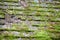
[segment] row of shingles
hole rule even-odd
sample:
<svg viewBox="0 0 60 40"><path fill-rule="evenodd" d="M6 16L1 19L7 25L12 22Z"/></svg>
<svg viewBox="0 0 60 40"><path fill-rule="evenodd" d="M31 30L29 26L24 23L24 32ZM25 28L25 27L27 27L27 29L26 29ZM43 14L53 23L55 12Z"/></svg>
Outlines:
<svg viewBox="0 0 60 40"><path fill-rule="evenodd" d="M27 35L27 34L26 33L26 35ZM19 38L19 40L20 40L20 39Z"/></svg>
<svg viewBox="0 0 60 40"><path fill-rule="evenodd" d="M55 8L56 10L57 8L60 9L59 7L60 7L60 5L51 5L51 4L47 4L47 7L45 6L45 7L42 6L46 4L41 4L41 6L39 7L39 6L32 6L32 8L34 7L34 8L42 8L43 9L43 8ZM19 6L15 6L16 7L15 9L17 10L21 10L22 11L23 9L18 9L20 7L20 5ZM14 8L14 5L18 5L18 4L14 4L14 5L12 4L11 6L9 5L11 8L9 8L10 10L14 10L12 9L12 5L13 5ZM53 11L51 11L51 9L48 12L54 12L54 9L53 9ZM36 11L31 9L29 11ZM6 7L7 8L5 3L5 6L3 7L4 10L4 7ZM1 5L3 5L2 3ZM2 6L0 8L2 8ZM39 11L39 10L36 10ZM5 2L6 3L6 2ZM8 5L8 4L7 4ZM51 7L50 7L51 6ZM17 8L18 7L18 8ZM24 11L25 11L25 10Z"/></svg>
<svg viewBox="0 0 60 40"><path fill-rule="evenodd" d="M30 33L28 34L26 32L31 32L26 30L26 32L23 32L23 33L21 32L21 34L19 34L20 32L16 32L16 31L23 31L23 30L25 31L23 27L22 30L11 30L11 29L6 29L4 30L4 29L3 30L1 29L2 31L5 31L5 32L2 33L2 35L6 33L6 35L5 36L11 36L11 37L15 37L13 36L13 33L14 35L19 35L19 36L15 36L19 38L19 40L21 39L19 37L22 37L23 38L24 36L29 36L29 35L32 35ZM9 31L11 31L9 32ZM13 32L13 31L15 31ZM9 34L10 33L10 35ZM6 31L5 30L6 30ZM11 33L12 33L12 34ZM9 40L9 39L8 40Z"/></svg>
<svg viewBox="0 0 60 40"><path fill-rule="evenodd" d="M45 28L44 29L47 28L48 31L50 32L53 32L54 34L55 35L56 32L56 36L55 37L59 37L59 34L60 32L59 29L58 29L59 27L58 25L60 24L60 22L48 22L47 21L45 22L45 21L43 21L42 25L45 24L45 23L48 24L48 25L45 25ZM57 15L54 15L54 16L57 16ZM34 23L35 25L36 23ZM48 25L50 25L49 27ZM41 24L41 23L38 23ZM54 37L52 36L53 34L51 36ZM57 13L57 12L56 12ZM34 18L34 17L33 17ZM52 18L52 17L51 18ZM54 21L54 20L53 20ZM47 23L46 23L47 22ZM35 26L36 26L36 25ZM40 25L41 26L41 25ZM57 26L58 26L58 27ZM42 28L41 29L42 29Z"/></svg>
<svg viewBox="0 0 60 40"><path fill-rule="evenodd" d="M7 4L5 1L4 4ZM14 7L10 8L11 9ZM7 7L6 6L6 8L7 8ZM4 8L3 7L3 9L4 9Z"/></svg>
<svg viewBox="0 0 60 40"><path fill-rule="evenodd" d="M43 18L42 17L42 19L43 19Z"/></svg>
<svg viewBox="0 0 60 40"><path fill-rule="evenodd" d="M5 1L4 3L7 5L7 3ZM7 9L7 7L6 7L2 9ZM12 10L14 8L13 6ZM9 8L9 7L8 6L8 8Z"/></svg>
<svg viewBox="0 0 60 40"><path fill-rule="evenodd" d="M54 33L56 32L57 34L59 34L59 28L57 32L55 29L60 27L59 26L55 28L55 26L59 25L60 24L60 22L57 22L55 23L55 22L51 22L50 23L48 22L47 24L51 26L46 27L47 25L44 26L51 31L50 32L54 32ZM44 23L46 22L43 21ZM54 16L55 17L55 15ZM54 26L54 25L56 25ZM57 12L56 12L57 13ZM57 16L57 15L56 15ZM34 18L34 17L33 18ZM51 17L52 18L52 17ZM53 20L54 21L54 20ZM43 24L43 23L42 24ZM41 26L41 25L40 25ZM42 29L42 28L41 29ZM54 30L55 30L55 31Z"/></svg>
<svg viewBox="0 0 60 40"><path fill-rule="evenodd" d="M47 2L45 3L50 4L60 4L60 2L49 2L51 3ZM11 2L12 3L14 2L14 0L12 1L11 0L5 0L4 2L10 1L9 2L11 1ZM15 4L10 4L10 7L11 6L15 6L13 5ZM31 2L29 3L33 3L33 4L35 3ZM19 0L15 0L15 1L18 1ZM58 5L57 8L59 7ZM1 4L3 4L2 2ZM35 4L37 4L36 2ZM17 3L18 3L19 2L17 2ZM16 4L16 6L17 6L17 5ZM18 4L18 6L19 6L19 5ZM54 6L53 5L53 7L54 7ZM56 7L56 6L55 5L55 7ZM9 5L9 4L8 4L8 5Z"/></svg>
<svg viewBox="0 0 60 40"><path fill-rule="evenodd" d="M52 10L51 8L49 11L48 10L48 9L45 9L49 12ZM24 13L28 10L25 11L24 9L25 12ZM52 11L53 12L56 10ZM34 11L36 11L35 9ZM40 11L39 9L38 11ZM44 11L43 9L42 11ZM23 10L22 9L22 11L23 11ZM30 10L29 9L29 11L30 11ZM59 13L59 12L58 11L58 13ZM41 14L40 13L40 15L41 15ZM53 13L53 15L54 15L54 14Z"/></svg>
<svg viewBox="0 0 60 40"><path fill-rule="evenodd" d="M27 34L26 33L26 35L27 35Z"/></svg>
<svg viewBox="0 0 60 40"><path fill-rule="evenodd" d="M55 28L52 28L52 26L54 27L54 24L56 27L57 25L57 24L60 24L60 23L58 23L57 22L56 26L55 23L51 22L51 24L53 24L49 29L48 27L49 30L50 28L51 31L56 32L57 32L57 31L53 31L55 30L54 29ZM58 32L60 31L58 29L58 31ZM53 19L53 21L54 21L54 20ZM51 29L53 29L53 30L52 30Z"/></svg>
<svg viewBox="0 0 60 40"><path fill-rule="evenodd" d="M55 22L57 23L51 22L51 24L52 24L50 28L48 28L49 26L47 27L48 29L49 33L52 33L48 35L52 36L51 37L55 39L56 37L56 39L60 38L60 34L59 36L60 32L60 27L59 29L60 25L59 26L60 22ZM59 16L55 14L54 17L57 16ZM57 10L57 8L55 9ZM59 12L55 12L57 13ZM58 9L59 9L59 8L58 7ZM59 18L60 20L60 17ZM56 18L55 17L55 19L56 19ZM57 19L58 19L58 18L57 17ZM54 20L53 19L53 21L54 21ZM50 23L49 22L49 24L50 24Z"/></svg>
<svg viewBox="0 0 60 40"><path fill-rule="evenodd" d="M34 14L32 13L33 15L32 16L34 15L37 15L38 14L41 15L41 16L45 14L41 14L45 12L48 12L48 14L45 15L50 16L50 12L54 12L53 14L51 14L51 16L53 15L54 16L54 13L59 13L59 9L58 12L55 9L53 11L51 11L52 9L47 9L47 8L45 8L46 9L46 11L45 10L42 10L42 9L44 9L44 8L40 8L40 9L38 9L39 12L34 13ZM28 14L31 11L29 10L29 12L27 12L27 10L26 11L24 10L24 13L22 13L23 15L25 12L27 13L27 15L31 15L31 13L30 14ZM12 8L9 9L12 9L12 10L15 9L15 8L12 7ZM23 10L19 9L19 11L21 10L22 12ZM36 10L33 10L33 11L36 11ZM18 13L20 12L17 11ZM18 10L17 8L16 8ZM48 11L48 10L50 10ZM13 12L11 11L11 12ZM13 9L12 8L13 8ZM41 10L40 9L41 9ZM15 13L15 12L14 12ZM11 14L12 14L12 13ZM58 15L58 14L57 15Z"/></svg>
<svg viewBox="0 0 60 40"><path fill-rule="evenodd" d="M54 25L53 23L53 27L57 30L59 30L55 32L58 33L56 35L60 36L59 34L60 32L60 27L59 29L60 25L59 26L60 22L56 22ZM57 16L60 15L57 13L59 12L60 13L59 11L60 9L59 7L57 8L56 9L57 12L56 12L54 17L56 16L57 18L54 19L60 20L60 17ZM59 3L60 1L58 0L54 0L54 1ZM54 7L55 5L59 5L60 7L60 4L58 4L54 3ZM57 15L56 14L58 14L59 15Z"/></svg>
<svg viewBox="0 0 60 40"><path fill-rule="evenodd" d="M5 9L5 10L9 8L11 8L7 5L9 4L13 4L13 5L17 4L18 3L14 3L14 4L13 3L5 2L7 0L0 2L1 5L0 6L1 11L0 9L0 14L1 18L0 16L1 21L0 22L3 23L3 25L5 20L4 19L4 14L3 9ZM9 12L7 11L8 13L12 13L9 11ZM14 8L13 6L12 10ZM9 1L10 0L8 0L8 1ZM2 2L3 2L3 3L2 4ZM2 19L2 17L3 17L3 18ZM2 21L3 21L4 22L2 22Z"/></svg>
<svg viewBox="0 0 60 40"><path fill-rule="evenodd" d="M51 22L52 25L52 27L48 29L50 33L51 31L52 35L51 34L48 34L51 35L52 38L54 38L54 39L56 38L56 39L59 39L60 37L59 37L60 35L59 34L60 34L60 25L59 24L60 24L60 22L56 22L54 23L54 22ZM58 13L60 13L59 10L60 10L59 6L58 8L55 8L55 11L57 11L54 16L55 18L52 19L54 21L53 19L57 19L57 20L60 20L60 17L58 17L59 14ZM54 4L54 7L56 3ZM60 6L59 4L56 4ZM56 15L57 13L58 15ZM58 1L55 1L58 2ZM55 16L57 16L55 17ZM57 17L57 18L56 17ZM53 35L54 35L54 36Z"/></svg>
<svg viewBox="0 0 60 40"><path fill-rule="evenodd" d="M55 14L58 13L58 12L55 13L55 12L54 13L55 15L53 15L53 17L51 16L51 17L47 16L49 18L49 22L47 24L49 24L50 26L47 26L47 25L45 27L44 29L47 28L48 31L49 31L49 34L50 32L53 32L51 36L53 37L52 35L54 34L55 35L55 38L58 38L60 36L59 33L60 33L60 29L58 25L60 24L60 22L51 22L51 23L49 23L50 22L50 20L53 20L54 21L54 19L60 20L60 17L58 18L58 15ZM56 11L57 9L53 11ZM55 17L55 16L57 16ZM56 25L54 26L54 25ZM52 12L53 13L53 12ZM54 17L54 18L53 18ZM50 19L51 18L51 19ZM55 20L56 21L56 20ZM45 22L44 22L45 23ZM52 24L52 25L51 24ZM56 34L56 35L55 35Z"/></svg>

